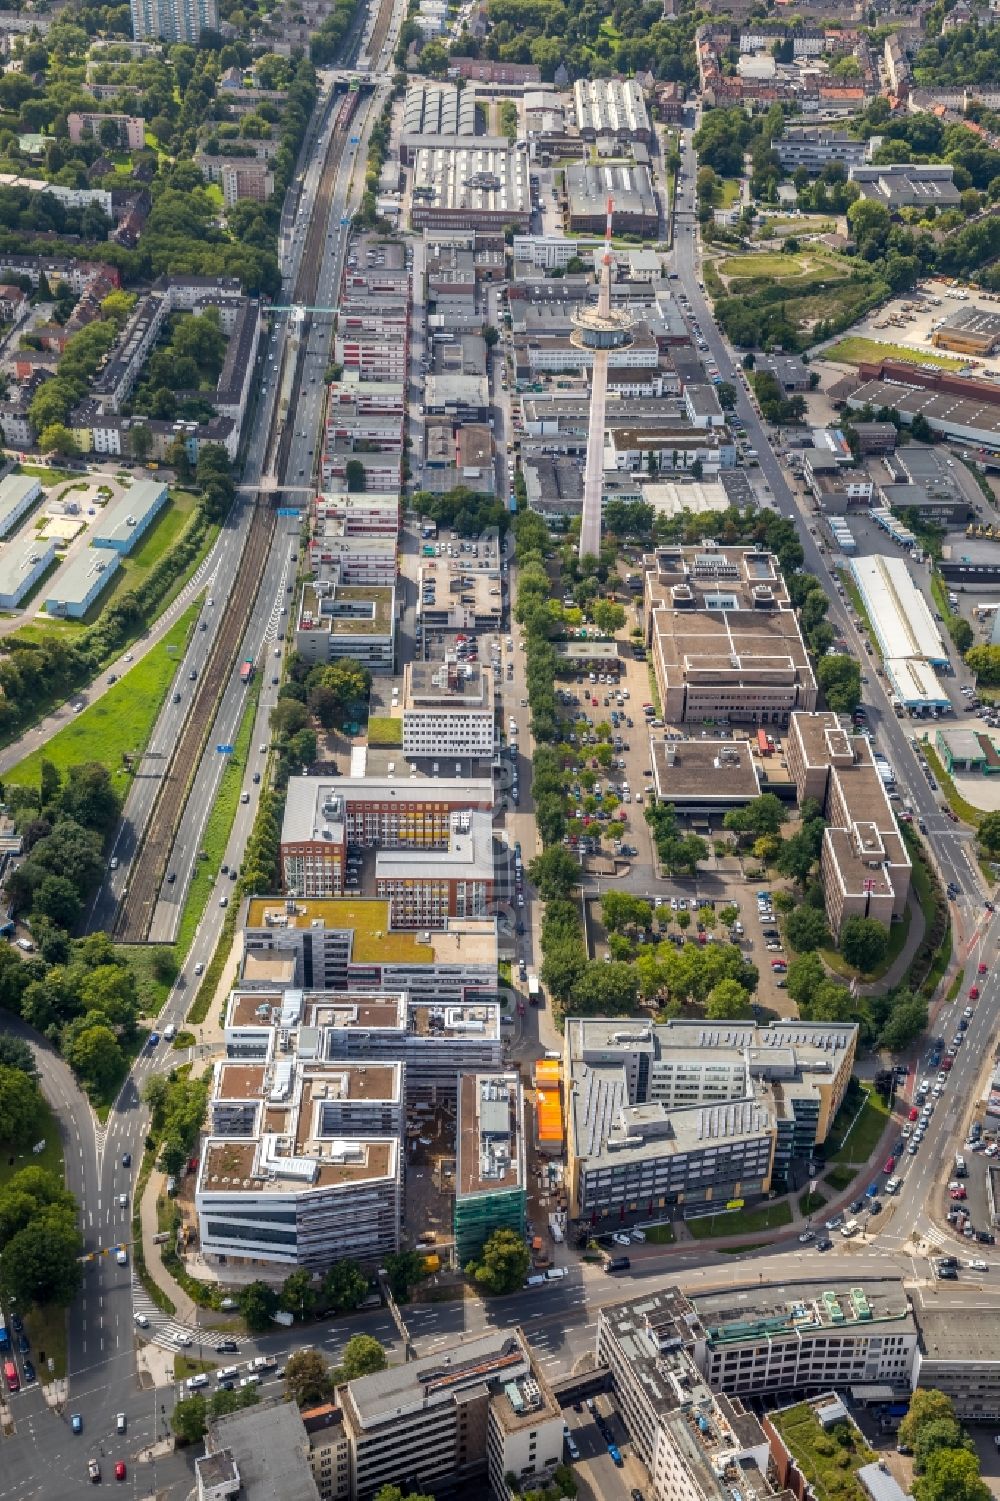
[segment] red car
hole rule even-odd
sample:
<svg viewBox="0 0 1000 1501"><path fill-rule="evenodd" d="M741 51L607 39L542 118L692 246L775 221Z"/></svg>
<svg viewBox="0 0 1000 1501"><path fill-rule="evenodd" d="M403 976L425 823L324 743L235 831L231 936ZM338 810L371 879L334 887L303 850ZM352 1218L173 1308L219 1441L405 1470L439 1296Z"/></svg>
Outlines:
<svg viewBox="0 0 1000 1501"><path fill-rule="evenodd" d="M979 991L978 986L974 985L969 988L968 995L969 999L973 1001L979 999Z"/></svg>
<svg viewBox="0 0 1000 1501"><path fill-rule="evenodd" d="M916 1122L920 1116L920 1112L918 1108L914 1107L909 1110L908 1118L910 1122Z"/></svg>
<svg viewBox="0 0 1000 1501"><path fill-rule="evenodd" d="M891 1154L886 1160L884 1165L883 1172L888 1175L891 1175L895 1167L895 1157Z"/></svg>
<svg viewBox="0 0 1000 1501"><path fill-rule="evenodd" d="M984 975L988 972L988 968L986 964L981 962L979 963L977 973L980 975Z"/></svg>
<svg viewBox="0 0 1000 1501"><path fill-rule="evenodd" d="M945 1056L941 1061L941 1069L946 1072L950 1071L954 1062L954 1058Z"/></svg>
<svg viewBox="0 0 1000 1501"><path fill-rule="evenodd" d="M950 1191L950 1199L953 1201L963 1201L967 1199L967 1193L964 1187L960 1187Z"/></svg>
<svg viewBox="0 0 1000 1501"><path fill-rule="evenodd" d="M115 1466L115 1478L119 1481L124 1481L126 1478L126 1465L124 1461L118 1461Z"/></svg>

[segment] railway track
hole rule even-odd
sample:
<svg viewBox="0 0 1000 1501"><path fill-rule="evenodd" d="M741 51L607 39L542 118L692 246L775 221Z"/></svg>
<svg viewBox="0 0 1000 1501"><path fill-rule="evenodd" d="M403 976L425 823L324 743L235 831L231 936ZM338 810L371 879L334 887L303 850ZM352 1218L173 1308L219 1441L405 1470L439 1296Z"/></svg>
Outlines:
<svg viewBox="0 0 1000 1501"><path fill-rule="evenodd" d="M146 940L176 830L228 675L232 672L270 547L276 518L272 510L257 506L226 609L222 609L210 656L196 684L191 706L167 766L133 868L132 876L117 913L115 937L123 943L141 943Z"/></svg>
<svg viewBox="0 0 1000 1501"><path fill-rule="evenodd" d="M233 672L275 529L275 513L258 502L226 609L222 611L211 654L195 689L191 707L169 761L133 867L132 876L116 914L115 937L124 943L143 943L147 938L176 832L229 673ZM304 307L316 306L327 230L337 177L351 128L350 121L343 127L337 125L331 133L296 281L294 301ZM281 427L274 467L280 483L287 482L294 417L291 410ZM372 56L380 56L393 12L393 0L382 0L370 45ZM312 315L308 313L299 328L293 389L301 384L301 369L312 329Z"/></svg>

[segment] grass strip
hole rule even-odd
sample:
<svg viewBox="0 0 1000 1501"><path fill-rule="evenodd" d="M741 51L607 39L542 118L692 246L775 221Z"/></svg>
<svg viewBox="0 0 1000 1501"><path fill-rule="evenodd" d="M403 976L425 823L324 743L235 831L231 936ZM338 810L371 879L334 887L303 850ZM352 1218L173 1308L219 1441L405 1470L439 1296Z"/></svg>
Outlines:
<svg viewBox="0 0 1000 1501"><path fill-rule="evenodd" d="M753 1208L730 1211L723 1209L715 1214L687 1220L686 1227L695 1240L704 1240L779 1228L792 1222L792 1209L787 1200L782 1199Z"/></svg>
<svg viewBox="0 0 1000 1501"><path fill-rule="evenodd" d="M869 1094L859 1112L855 1106L853 1112L844 1123L843 1133L837 1139L836 1149L828 1153L828 1160L835 1163L852 1164L856 1167L864 1166L875 1151L888 1119L888 1110L881 1098L874 1091Z"/></svg>
<svg viewBox="0 0 1000 1501"><path fill-rule="evenodd" d="M139 758L144 751L201 607L192 603L163 639L96 702L81 712L43 746L12 768L4 780L26 786L40 786L42 761L51 762L63 775L73 766L95 761L105 766L116 781L116 789L123 798L128 776L123 765L123 756L129 754Z"/></svg>
<svg viewBox="0 0 1000 1501"><path fill-rule="evenodd" d="M259 676L248 691L235 741L233 754L227 758L215 799L202 834L201 849L207 857L196 862L178 929L176 948L178 960L182 962L190 947L210 896L215 887L228 844L240 799L244 770L247 764L260 689Z"/></svg>
<svg viewBox="0 0 1000 1501"><path fill-rule="evenodd" d="M961 820L974 828L978 828L984 813L968 802L959 793L951 776L944 768L942 763L936 752L929 744L925 743L923 748L926 761L939 784L948 804Z"/></svg>

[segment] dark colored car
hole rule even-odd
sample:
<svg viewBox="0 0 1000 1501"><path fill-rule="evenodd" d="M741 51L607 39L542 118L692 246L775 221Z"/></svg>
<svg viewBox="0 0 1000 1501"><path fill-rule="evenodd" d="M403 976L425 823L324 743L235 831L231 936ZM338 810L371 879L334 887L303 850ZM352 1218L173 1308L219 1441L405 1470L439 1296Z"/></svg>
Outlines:
<svg viewBox="0 0 1000 1501"><path fill-rule="evenodd" d="M130 1168L132 1162L131 1153L127 1152L123 1154L122 1163L123 1168Z"/></svg>

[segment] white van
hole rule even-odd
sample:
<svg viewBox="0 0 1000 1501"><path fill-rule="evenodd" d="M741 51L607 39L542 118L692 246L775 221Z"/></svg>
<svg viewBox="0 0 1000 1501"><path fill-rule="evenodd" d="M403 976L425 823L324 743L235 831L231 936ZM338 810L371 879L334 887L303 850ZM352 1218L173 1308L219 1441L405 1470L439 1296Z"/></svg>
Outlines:
<svg viewBox="0 0 1000 1501"><path fill-rule="evenodd" d="M529 1288L544 1285L546 1278L544 1274L540 1273L535 1273L528 1276L525 1280L524 1287Z"/></svg>
<svg viewBox="0 0 1000 1501"><path fill-rule="evenodd" d="M631 1238L633 1242L644 1243L646 1240L645 1232L637 1227L633 1227L630 1231Z"/></svg>
<svg viewBox="0 0 1000 1501"><path fill-rule="evenodd" d="M840 1229L841 1235L845 1238L849 1238L857 1234L860 1229L859 1221L855 1219L849 1219Z"/></svg>
<svg viewBox="0 0 1000 1501"><path fill-rule="evenodd" d="M209 1385L209 1379L207 1373L201 1372L187 1379L186 1386L189 1391L194 1391Z"/></svg>
<svg viewBox="0 0 1000 1501"><path fill-rule="evenodd" d="M236 1379L240 1373L240 1367L235 1365L222 1368L216 1373L218 1382Z"/></svg>
<svg viewBox="0 0 1000 1501"><path fill-rule="evenodd" d="M546 1271L544 1275L546 1281L560 1280L568 1275L568 1269L565 1267L553 1267Z"/></svg>
<svg viewBox="0 0 1000 1501"><path fill-rule="evenodd" d="M163 1034L164 1040L169 1041L173 1040L176 1037L177 1029L175 1024L168 1024L165 1028Z"/></svg>
<svg viewBox="0 0 1000 1501"><path fill-rule="evenodd" d="M899 1192L902 1181L898 1176L892 1176L885 1182L885 1192L890 1195L894 1195Z"/></svg>

